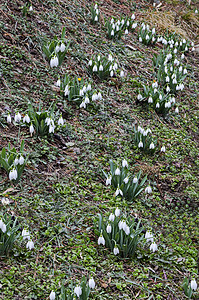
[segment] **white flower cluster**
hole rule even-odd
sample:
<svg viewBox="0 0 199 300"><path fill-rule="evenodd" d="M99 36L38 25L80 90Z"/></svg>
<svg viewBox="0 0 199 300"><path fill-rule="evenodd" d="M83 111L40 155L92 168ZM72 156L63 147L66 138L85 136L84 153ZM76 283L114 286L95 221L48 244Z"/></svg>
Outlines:
<svg viewBox="0 0 199 300"><path fill-rule="evenodd" d="M31 239L29 231L25 229L23 229L22 234L23 240L26 240L27 238L28 241L26 245L26 248L30 250L32 250L34 247L34 243Z"/></svg>
<svg viewBox="0 0 199 300"><path fill-rule="evenodd" d="M145 238L147 242L151 242L152 244L150 246L150 251L154 252L158 250L157 245L154 241L154 239L153 234L149 231L147 231L145 235Z"/></svg>
<svg viewBox="0 0 199 300"><path fill-rule="evenodd" d="M56 67L59 65L59 52L61 52L61 53L65 51L66 47L64 43L63 42L59 42L56 46L55 48L55 52L53 56L51 57L50 62L50 66L51 68Z"/></svg>
<svg viewBox="0 0 199 300"><path fill-rule="evenodd" d="M156 40L155 34L156 34L155 28L154 28L151 30L150 31L149 25L145 25L145 23L142 23L141 26L140 33L139 31L138 36L139 42L143 42L145 44L154 43Z"/></svg>
<svg viewBox="0 0 199 300"><path fill-rule="evenodd" d="M97 4L95 4L94 9L95 18L94 16L94 22L98 22L99 20L99 9Z"/></svg>

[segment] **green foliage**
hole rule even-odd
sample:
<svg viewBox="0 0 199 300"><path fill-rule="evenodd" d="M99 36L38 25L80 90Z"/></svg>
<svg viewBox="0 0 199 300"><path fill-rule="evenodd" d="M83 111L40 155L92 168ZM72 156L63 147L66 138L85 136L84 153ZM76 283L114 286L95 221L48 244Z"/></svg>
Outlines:
<svg viewBox="0 0 199 300"><path fill-rule="evenodd" d="M61 37L61 39L58 39L56 36L52 41L48 41L43 47L43 51L49 62L52 63L51 59L52 59L55 57L59 58L58 59L58 65L60 66L62 63L64 59L70 45L70 41L66 44L67 40L66 42L65 35L66 29L67 28L63 27ZM51 66L52 68L52 65Z"/></svg>
<svg viewBox="0 0 199 300"><path fill-rule="evenodd" d="M120 256L125 258L130 257L134 257L136 253L137 245L144 239L143 228L141 224L141 220L132 219L129 217L124 217L126 216L116 214L116 215L112 214L107 218L103 218L103 216L99 214L98 226L97 223L97 219L95 222L96 225L95 230L95 234L99 237L104 238L106 247L113 251L115 255L119 254ZM100 239L98 239L98 244L100 244ZM120 249L118 254L118 250L115 249Z"/></svg>
<svg viewBox="0 0 199 300"><path fill-rule="evenodd" d="M4 214L2 220L0 215L0 256L7 255L12 251L15 241L18 239L21 234L20 229L19 231L20 225L17 225L17 217L13 222L11 215L5 214ZM2 230L3 226L3 224L5 225L4 228L4 230Z"/></svg>
<svg viewBox="0 0 199 300"><path fill-rule="evenodd" d="M10 180L12 180L17 184L19 181L26 164L28 159L28 154L25 158L24 147L24 140L22 140L19 153L18 153L15 147L11 148L10 143L8 144L8 148L3 148L1 152L0 153L0 164L2 168L4 168L9 175ZM10 174L14 171L15 173L14 177ZM13 178L17 177L16 178L16 179Z"/></svg>
<svg viewBox="0 0 199 300"><path fill-rule="evenodd" d="M144 188L147 178L147 174L141 181L141 176L142 172L140 170L138 174L134 174L133 176L129 173L128 168L127 166L124 166L124 161L123 159L121 171L118 167L117 164L110 160L110 174L106 174L103 170L103 172L106 178L106 185L110 184L115 188L117 188L116 192L116 196L120 194L124 197L129 201L131 202L132 201L140 195ZM116 175L115 172L117 173L118 170L119 174L120 175Z"/></svg>

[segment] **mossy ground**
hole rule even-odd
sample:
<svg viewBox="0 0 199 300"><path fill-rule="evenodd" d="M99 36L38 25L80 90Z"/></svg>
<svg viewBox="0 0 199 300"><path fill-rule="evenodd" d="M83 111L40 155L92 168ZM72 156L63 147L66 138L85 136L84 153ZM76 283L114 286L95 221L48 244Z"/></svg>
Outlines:
<svg viewBox="0 0 199 300"><path fill-rule="evenodd" d="M166 119L136 102L137 90L143 83L150 83L155 77L151 59L154 53L160 52L160 47L146 47L138 42L136 33L130 34L115 42L108 40L104 26L105 17L136 14L137 21L144 20L150 24L154 22L161 33L168 25L156 21L161 14L169 18L168 26L185 36L190 37L197 43L199 18L193 14L197 3L191 0L191 7L184 1L162 1L162 6L157 11L149 1L98 1L103 16L100 24L95 26L90 24L90 1L77 0L71 1L33 1L33 11L22 17L22 9L26 2L10 0L1 3L0 30L0 80L1 84L0 109L2 114L0 118L0 134L1 148L9 142L17 148L25 138L25 150L30 154L29 161L18 186L12 185L3 169L0 170L0 195L10 199L10 206L0 206L2 213L6 211L16 216L22 224L28 225L36 246L30 253L23 247L16 247L9 257L0 258L0 275L1 299L48 299L51 290L59 290L62 282L66 285L87 275L94 277L98 288L92 293L93 299L186 299L181 285L185 276L198 275L198 236L199 232L198 203L198 170L199 166L198 153L199 140L198 135L198 73L199 61L197 52L187 54L188 74L185 84L185 90L178 95L180 115L170 113ZM98 213L109 214L117 206L134 216L136 214L157 233L158 251L152 255L149 251L139 252L136 259L120 259L97 245L97 241L93 231L93 220ZM154 191L150 197L142 196L131 204L113 196L114 190L105 186L102 169L108 170L109 159L118 160L127 158L131 169L135 167L144 171L150 178ZM30 137L28 130L11 125L7 126L5 116L9 110L13 115L16 110L25 112L29 100L37 107L41 102L46 109L54 101L62 111L66 121L65 127L50 139ZM65 104L54 86L58 76L67 72L77 77L90 78L93 86L101 90L103 100L97 110L82 110L70 103ZM96 78L91 78L86 64L93 53L108 54L110 51L114 54L125 71L126 77L121 80L116 78L101 82ZM61 67L55 70L50 68L43 55L42 44L56 36L60 37L63 25L66 27L67 39L71 41L70 49ZM145 155L136 149L131 139L134 123L150 127L160 143L166 145L166 154Z"/></svg>

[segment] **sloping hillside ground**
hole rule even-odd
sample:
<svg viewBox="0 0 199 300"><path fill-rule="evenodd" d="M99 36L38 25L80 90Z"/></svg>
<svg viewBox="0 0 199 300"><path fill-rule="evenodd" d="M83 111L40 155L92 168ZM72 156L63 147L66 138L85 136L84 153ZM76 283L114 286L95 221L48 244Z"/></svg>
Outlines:
<svg viewBox="0 0 199 300"><path fill-rule="evenodd" d="M9 199L9 204L0 203L1 215L7 212L17 217L23 229L27 225L34 241L34 249L27 251L24 241L17 243L8 257L0 257L0 282L1 292L0 299L48 299L52 289L59 295L62 282L67 287L80 281L83 275L94 278L97 286L91 295L91 299L186 299L182 285L185 277L195 278L198 283L198 235L199 231L198 204L198 148L199 144L198 131L198 107L199 65L198 52L189 51L185 57L188 73L183 91L178 93L176 99L179 109L179 115L172 110L165 119L146 105L137 102L137 95L143 84L151 84L155 77L152 61L153 54L161 51L163 45L145 46L137 40L137 31L123 36L121 40L112 41L106 38L105 18L135 15L139 24L143 21L150 26L154 25L158 33L163 33L167 29L178 32L184 37L198 44L199 22L199 14L194 13L198 5L196 0L189 6L186 1L162 1L160 8L154 8L150 1L110 0L98 2L102 18L97 25L91 25L90 1L78 0L48 0L32 2L33 11L21 15L26 1L6 0L0 6L0 84L1 91L0 148L6 147L10 143L18 149L23 138L25 142L25 150L30 156L18 185L12 184L4 170L0 168L0 186L1 198ZM159 250L153 253L146 247L140 247L135 258L124 259L116 256L102 246L97 244L98 237L94 234L93 221L99 212L107 216L117 207L133 216L138 216L146 228L152 228ZM148 175L153 191L150 195L143 193L131 203L114 196L115 189L106 185L102 170L109 171L109 159L120 162L125 158L129 162L131 172L135 168ZM47 110L54 102L65 120L65 126L49 138L30 136L28 128L7 124L6 117L10 111L12 119L16 111L25 114L29 100L37 109L40 103ZM64 100L55 84L60 74L61 77L66 73L82 78L89 79L93 87L100 91L103 97L97 108L80 109L78 105ZM112 78L102 81L88 73L88 62L93 54L108 55L110 52L116 57L125 74L124 78ZM62 65L57 68L51 68L42 51L43 44L55 36L60 37L63 26L66 26L66 37L71 43ZM145 154L135 147L131 137L134 124L151 129L159 144L166 147L166 153L156 151L154 155ZM196 291L193 298L198 299L199 295Z"/></svg>

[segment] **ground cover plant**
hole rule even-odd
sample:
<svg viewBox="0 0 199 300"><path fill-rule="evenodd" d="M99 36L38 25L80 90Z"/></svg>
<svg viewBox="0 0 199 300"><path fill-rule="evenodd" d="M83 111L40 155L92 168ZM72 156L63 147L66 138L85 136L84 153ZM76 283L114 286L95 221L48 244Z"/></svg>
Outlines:
<svg viewBox="0 0 199 300"><path fill-rule="evenodd" d="M2 249L0 263L0 277L1 299L103 299L198 299L198 236L199 232L198 205L198 143L198 70L199 64L198 47L199 9L197 1L178 1L168 0L154 3L147 1L115 1L56 0L31 2L9 0L1 3L0 26L0 150L4 160L0 170L0 249ZM122 255L119 240L112 241L113 215L118 210L124 213L126 224L122 223L122 233L128 233L129 220L140 220L141 239L133 255ZM158 149L151 154L140 150L132 140L133 127L149 128L157 140ZM54 132L49 133L49 127L45 134L38 134L33 120L39 116L48 117L40 114L38 107L42 107L42 113L50 113L52 108L56 123ZM106 20L121 20L125 17L129 22L128 34L123 30L120 39L108 39ZM75 106L76 90L72 102L62 88L65 74L75 80L76 87L82 84L83 94ZM129 202L121 186L135 181L140 173L139 183L147 176L141 192ZM9 173L28 158L19 181L9 179ZM97 235L94 221L100 214L107 222ZM9 159L8 144L11 151L16 148L17 160L6 168ZM100 238L101 230L110 235L111 248ZM91 101L99 104L96 110L84 103L87 91ZM111 186L106 185L106 180L110 180L110 176L123 181ZM103 176L110 172L110 159L116 164L115 175ZM116 172L117 167L125 173L123 178ZM45 52L44 45L49 45L50 53ZM23 140L24 144L23 154L19 149ZM139 39L142 30L144 43ZM9 250L5 245L10 240ZM27 106L31 102L33 111ZM16 177L16 173L12 173L12 178ZM93 94L99 98L92 99ZM58 56L64 58L60 62Z"/></svg>

